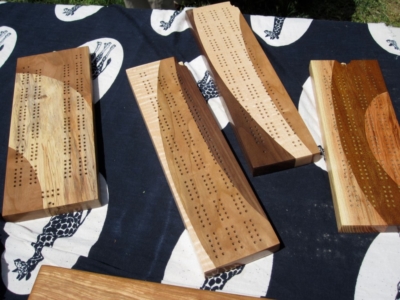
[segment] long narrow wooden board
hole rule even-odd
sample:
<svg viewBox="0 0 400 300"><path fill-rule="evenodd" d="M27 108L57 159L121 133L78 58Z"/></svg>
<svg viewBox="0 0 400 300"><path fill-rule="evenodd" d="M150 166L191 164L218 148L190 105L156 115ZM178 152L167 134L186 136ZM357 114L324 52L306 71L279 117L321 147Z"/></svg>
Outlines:
<svg viewBox="0 0 400 300"><path fill-rule="evenodd" d="M320 152L299 113L267 57L255 37L239 9L227 2L198 8L186 12L194 33L201 48L209 63L231 123L235 129L235 133L254 176L299 166L310 163L320 157Z"/></svg>
<svg viewBox="0 0 400 300"><path fill-rule="evenodd" d="M21 221L101 206L98 195L96 160L95 156L92 99L92 86L89 48L84 47L19 58L17 62L10 131L2 216L9 221Z"/></svg>
<svg viewBox="0 0 400 300"><path fill-rule="evenodd" d="M400 223L400 129L378 62L374 60L353 61L347 64L327 60L325 61L310 61L310 72L313 80L329 176L339 232L371 232L398 231Z"/></svg>
<svg viewBox="0 0 400 300"><path fill-rule="evenodd" d="M188 300L220 300L238 299L249 300L255 298L245 296L194 289L157 283L106 275L83 271L75 270L43 265L40 269L29 298L30 300L51 299L98 299L96 300L121 299L154 300L164 299L177 300Z"/></svg>
<svg viewBox="0 0 400 300"><path fill-rule="evenodd" d="M174 57L126 70L128 77L164 171L185 225L189 233L205 275L211 275L264 256L279 248L279 240L220 130L218 125L187 68L176 64Z"/></svg>

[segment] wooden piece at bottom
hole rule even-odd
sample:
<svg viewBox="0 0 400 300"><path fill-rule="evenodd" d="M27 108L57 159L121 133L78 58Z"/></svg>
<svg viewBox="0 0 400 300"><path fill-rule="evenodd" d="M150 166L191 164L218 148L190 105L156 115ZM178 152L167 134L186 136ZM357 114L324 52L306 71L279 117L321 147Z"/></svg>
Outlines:
<svg viewBox="0 0 400 300"><path fill-rule="evenodd" d="M157 299L170 299L174 300L183 299L202 299L206 300L221 299L255 299L250 297L224 293L220 293L181 287L131 279L99 274L88 272L43 265L40 270L29 298L30 300L43 299L95 299L99 300L104 299L142 299L146 300Z"/></svg>
<svg viewBox="0 0 400 300"><path fill-rule="evenodd" d="M400 129L378 62L374 60L360 60L346 64L335 61L311 61L310 71L313 82L319 116L328 171L333 197L338 228L340 232L373 232L398 231L400 223Z"/></svg>
<svg viewBox="0 0 400 300"><path fill-rule="evenodd" d="M263 257L279 249L279 241L259 202L232 152L206 102L200 92L189 70L184 66L177 65L173 57L133 68L127 70L127 75L171 189L184 223L189 233L201 266L206 276L209 276Z"/></svg>

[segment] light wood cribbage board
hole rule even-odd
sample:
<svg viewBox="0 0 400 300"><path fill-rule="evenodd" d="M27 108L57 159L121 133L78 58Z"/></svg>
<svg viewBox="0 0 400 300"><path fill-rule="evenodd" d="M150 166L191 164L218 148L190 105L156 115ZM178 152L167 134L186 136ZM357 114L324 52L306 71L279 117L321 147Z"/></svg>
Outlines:
<svg viewBox="0 0 400 300"><path fill-rule="evenodd" d="M313 80L330 181L338 227L340 232L349 232L398 231L400 223L400 129L378 62L374 60L353 61L347 64L327 60L325 61L310 61L310 72Z"/></svg>
<svg viewBox="0 0 400 300"><path fill-rule="evenodd" d="M219 91L222 96L224 104L237 138L254 176L299 166L310 163L319 158L320 152L291 99L243 16L237 8L226 2L202 7L187 11L187 15L199 44L208 60Z"/></svg>
<svg viewBox="0 0 400 300"><path fill-rule="evenodd" d="M100 206L98 194L96 161L95 156L92 102L92 86L89 49L85 47L19 58L17 62L7 161L4 197L2 216L9 221L20 221Z"/></svg>
<svg viewBox="0 0 400 300"><path fill-rule="evenodd" d="M128 77L169 184L184 223L189 233L201 265L206 276L214 274L235 266L246 263L264 256L279 248L279 241L272 227L221 132L218 125L187 68L176 64L174 57L133 68L127 70Z"/></svg>

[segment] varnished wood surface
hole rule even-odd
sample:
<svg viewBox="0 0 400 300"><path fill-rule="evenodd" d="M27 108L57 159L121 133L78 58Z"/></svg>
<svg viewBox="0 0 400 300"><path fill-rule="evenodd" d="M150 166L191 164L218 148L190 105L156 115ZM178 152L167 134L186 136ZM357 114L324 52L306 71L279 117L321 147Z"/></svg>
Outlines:
<svg viewBox="0 0 400 300"><path fill-rule="evenodd" d="M128 77L164 171L185 225L189 232L201 265L206 276L219 272L223 269L246 263L266 255L278 249L279 241L274 231L222 134L212 114L187 68L176 64L173 57L127 70Z"/></svg>
<svg viewBox="0 0 400 300"><path fill-rule="evenodd" d="M100 206L97 183L97 174L94 143L92 100L92 84L90 66L89 48L85 47L19 58L17 62L8 151L4 197L2 216L9 221L20 221Z"/></svg>
<svg viewBox="0 0 400 300"><path fill-rule="evenodd" d="M254 175L259 175L303 165L310 163L319 157L319 151L315 143L283 85L247 23L238 9L227 2L203 7L187 11L187 15L200 46L210 63L219 91L223 98L225 107L230 116L230 120L234 127L236 135Z"/></svg>
<svg viewBox="0 0 400 300"><path fill-rule="evenodd" d="M124 299L142 299L147 300L170 299L174 300L183 299L190 299L194 300L201 299L207 300L218 299L255 299L251 297L193 289L144 281L136 280L81 271L43 265L40 270L29 298L30 300L43 299Z"/></svg>
<svg viewBox="0 0 400 300"><path fill-rule="evenodd" d="M398 122L377 61L368 60L364 61L353 61L348 64L341 64L336 61L311 61L310 70L313 81L322 132L328 170L339 231L346 232L397 231L400 224L400 134Z"/></svg>

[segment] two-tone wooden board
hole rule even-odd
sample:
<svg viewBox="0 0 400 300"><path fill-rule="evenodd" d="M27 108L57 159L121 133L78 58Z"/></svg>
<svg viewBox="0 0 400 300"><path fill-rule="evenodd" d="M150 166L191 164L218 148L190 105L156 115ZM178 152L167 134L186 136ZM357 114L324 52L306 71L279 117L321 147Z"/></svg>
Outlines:
<svg viewBox="0 0 400 300"><path fill-rule="evenodd" d="M210 275L235 266L252 261L279 249L279 240L220 130L218 125L187 68L176 64L174 57L132 68L127 70L127 75L167 179L184 223L189 233L205 275Z"/></svg>
<svg viewBox="0 0 400 300"><path fill-rule="evenodd" d="M311 61L310 70L313 81L328 169L338 227L340 232L398 231L400 224L400 129L378 62L373 60L353 61L348 64L328 61Z"/></svg>
<svg viewBox="0 0 400 300"><path fill-rule="evenodd" d="M310 163L319 158L320 152L291 99L243 16L237 8L227 2L203 7L187 11L187 15L199 44L209 62L226 110L235 130L236 135L254 175L258 175L290 168Z"/></svg>
<svg viewBox="0 0 400 300"><path fill-rule="evenodd" d="M92 102L92 86L89 49L85 47L19 58L17 62L8 151L2 216L9 221L20 221L100 206L98 194L96 161L95 156Z"/></svg>

